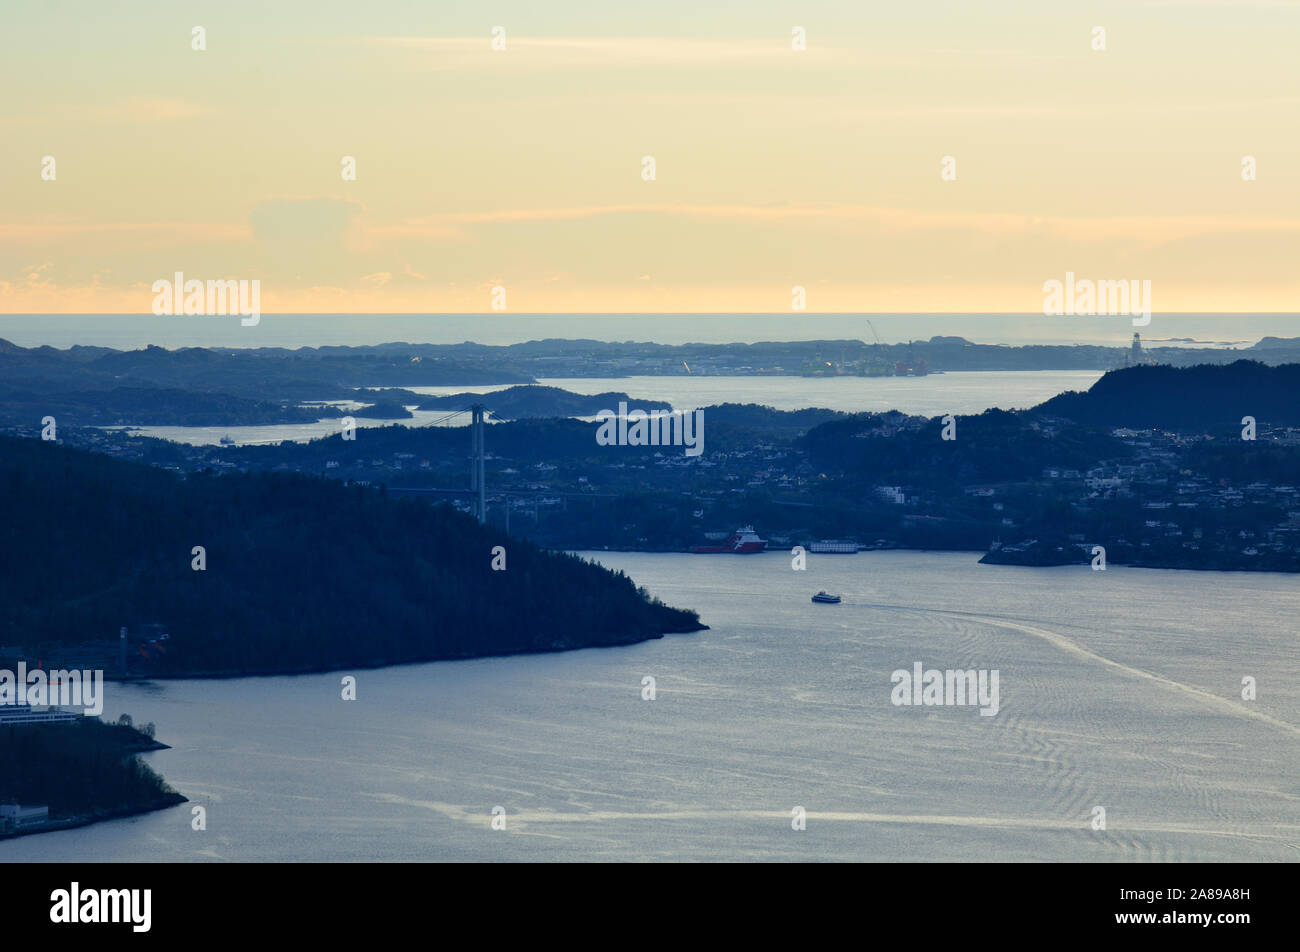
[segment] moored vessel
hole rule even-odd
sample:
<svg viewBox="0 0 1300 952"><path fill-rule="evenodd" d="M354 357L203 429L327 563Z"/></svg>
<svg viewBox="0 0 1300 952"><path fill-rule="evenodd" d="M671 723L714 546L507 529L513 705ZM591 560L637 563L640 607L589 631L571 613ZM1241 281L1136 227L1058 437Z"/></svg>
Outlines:
<svg viewBox="0 0 1300 952"><path fill-rule="evenodd" d="M744 526L737 530L724 542L718 545L695 546L690 551L694 553L707 554L749 554L761 552L765 549L767 542L756 534L752 526Z"/></svg>
<svg viewBox="0 0 1300 952"><path fill-rule="evenodd" d="M859 547L857 542L848 540L824 539L811 543L808 548L811 553L849 554L857 553Z"/></svg>

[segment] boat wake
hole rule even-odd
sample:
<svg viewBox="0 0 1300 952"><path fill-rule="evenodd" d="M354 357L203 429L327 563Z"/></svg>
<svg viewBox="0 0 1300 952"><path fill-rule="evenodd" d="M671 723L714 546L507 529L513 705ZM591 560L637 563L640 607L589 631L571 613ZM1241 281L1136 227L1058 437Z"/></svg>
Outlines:
<svg viewBox="0 0 1300 952"><path fill-rule="evenodd" d="M1300 736L1300 727L1196 687L1113 660L1088 649L1060 633L1014 619L963 611L890 605L872 605L867 607L881 608L965 618L991 626L1015 631L1038 638L1075 657L1104 666L1130 677L1142 679L1181 693L1219 712L1254 719L1296 736Z"/></svg>
<svg viewBox="0 0 1300 952"><path fill-rule="evenodd" d="M515 810L510 813L508 829L538 835L539 831L527 829L531 825L590 823L720 821L724 820L769 821L779 825L790 822L789 812L766 809L669 809L658 811L581 810L563 811L531 809ZM1062 817L984 816L891 813L829 810L807 812L809 820L855 823L1017 829L1083 835L1079 819ZM1169 834L1223 836L1265 841L1291 835L1289 828L1281 824L1275 832L1209 829L1181 822L1149 823L1125 826L1125 835ZM455 822L486 827L490 819L481 808L470 808L448 803L421 800L388 794L372 793L370 797L389 803L429 810Z"/></svg>

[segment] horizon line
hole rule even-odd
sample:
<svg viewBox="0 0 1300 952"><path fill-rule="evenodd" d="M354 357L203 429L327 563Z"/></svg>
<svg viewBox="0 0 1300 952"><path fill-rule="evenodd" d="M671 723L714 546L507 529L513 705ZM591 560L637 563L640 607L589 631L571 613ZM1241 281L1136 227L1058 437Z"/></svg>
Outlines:
<svg viewBox="0 0 1300 952"><path fill-rule="evenodd" d="M1129 315L1045 315L1040 312L989 311L796 311L700 311L507 311L318 311L260 312L259 317L364 317L371 316L394 317L608 317L790 317L794 318L862 316L1048 318L1077 320L1096 319L1114 320ZM100 311L96 312L60 312L0 312L0 318L107 317L123 316L174 320L184 318L193 318L199 321L234 315L156 315L149 312ZM1151 317L1300 317L1300 311L1153 311Z"/></svg>

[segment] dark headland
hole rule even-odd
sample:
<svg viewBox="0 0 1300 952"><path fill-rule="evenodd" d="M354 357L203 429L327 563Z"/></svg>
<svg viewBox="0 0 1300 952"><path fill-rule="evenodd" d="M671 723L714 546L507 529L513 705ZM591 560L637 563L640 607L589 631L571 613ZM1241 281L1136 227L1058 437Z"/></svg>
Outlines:
<svg viewBox="0 0 1300 952"><path fill-rule="evenodd" d="M17 825L0 816L0 839L73 828L107 820L123 818L174 806L188 801L135 755L167 747L152 738L152 724L141 732L128 723L108 724L95 717L83 716L70 723L0 726L0 802L47 808L47 816L29 824Z"/></svg>
<svg viewBox="0 0 1300 952"><path fill-rule="evenodd" d="M293 474L180 474L38 440L0 437L0 477L10 512L0 529L0 644L21 645L29 658L55 658L79 642L146 621L163 620L173 634L153 673L154 677L289 673L626 644L703 628L694 612L671 608L638 589L629 578L572 555L544 550L448 508L390 496L382 490ZM194 547L203 547L203 570L194 570Z"/></svg>

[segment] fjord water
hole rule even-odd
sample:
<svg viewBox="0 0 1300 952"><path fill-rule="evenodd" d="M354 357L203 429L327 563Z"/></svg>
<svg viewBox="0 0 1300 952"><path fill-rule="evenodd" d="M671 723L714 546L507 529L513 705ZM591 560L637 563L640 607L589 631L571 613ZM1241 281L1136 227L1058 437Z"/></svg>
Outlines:
<svg viewBox="0 0 1300 952"><path fill-rule="evenodd" d="M79 860L878 860L1293 861L1300 857L1300 654L1294 619L1300 611L1300 584L1285 575L1078 567L1032 568L982 566L975 554L902 552L809 556L807 572L793 572L787 552L750 556L593 553L671 604L696 608L711 630L624 647L305 676L109 685L105 716L156 722L159 738L174 747L146 757L192 803L141 817L0 843L0 861ZM918 661L928 667L999 670L1000 711L986 718L974 707L895 707L889 675ZM357 700L340 700L342 674L357 675ZM810 603L819 588L844 595L838 607ZM191 830L191 806L206 807L207 831ZM1241 680L1258 681L1258 700L1241 700ZM807 810L807 830L791 830L791 809ZM490 828L495 806L506 810L505 831ZM1106 808L1106 830L1090 828L1097 806ZM646 676L656 678L656 699L641 699Z"/></svg>
<svg viewBox="0 0 1300 952"><path fill-rule="evenodd" d="M1099 371L1022 371L1018 372L957 372L921 377L866 378L862 377L815 378L775 376L641 376L617 378L542 378L538 383L582 394L625 392L635 400L663 400L682 411L724 403L754 403L785 411L814 407L853 413L896 410L916 415L979 414L990 408L1019 409L1032 407L1068 390L1087 391L1103 374ZM130 428L141 435L196 445L217 445L225 435L239 443L277 443L283 440L305 441L331 436L340 430L338 417L303 424L203 427L175 426L138 426ZM413 417L399 421L356 419L359 428L399 425L422 428L446 420L447 410L413 411ZM410 387L414 392L437 396L505 390L503 385L471 386ZM329 401L345 408L361 405L342 401ZM454 417L447 425L464 426L464 420Z"/></svg>
<svg viewBox="0 0 1300 952"><path fill-rule="evenodd" d="M994 407L1009 410L1030 408L1068 390L1086 391L1102 377L1102 371L1067 370L1063 371L1008 371L952 372L921 377L890 377L870 378L849 376L822 378L743 376L637 376L622 378L549 378L538 383L582 394L625 392L638 399L668 401L675 409L688 410L727 403L758 404L785 411L815 407L851 413L897 411L930 417L948 413L971 415Z"/></svg>

